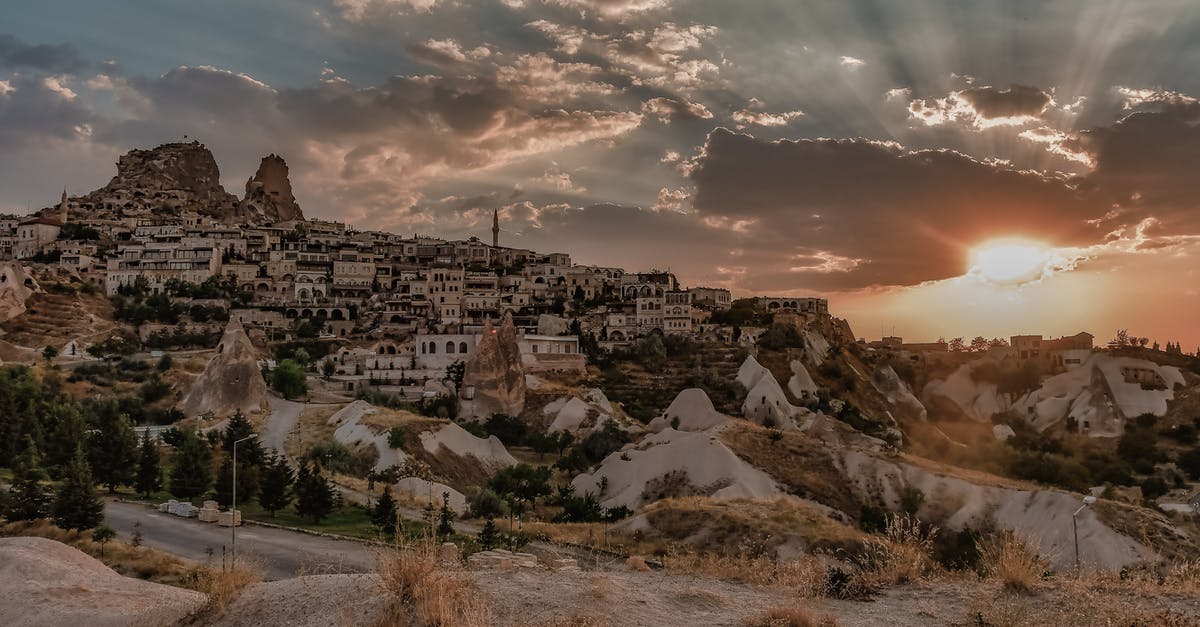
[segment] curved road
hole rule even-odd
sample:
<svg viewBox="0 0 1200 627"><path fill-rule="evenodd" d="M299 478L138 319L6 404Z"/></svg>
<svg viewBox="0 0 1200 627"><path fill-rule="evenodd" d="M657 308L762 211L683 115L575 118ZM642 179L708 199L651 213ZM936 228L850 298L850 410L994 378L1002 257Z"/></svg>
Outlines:
<svg viewBox="0 0 1200 627"><path fill-rule="evenodd" d="M251 525L237 528L237 545L241 554L254 556L262 560L265 577L271 580L289 578L305 574L357 573L374 571L376 563L375 547L358 542L322 537L281 529ZM200 563L220 565L223 549L229 548L231 539L230 528L165 514L148 505L112 501L105 504L105 523L118 532L118 539L128 542L134 531L134 525L140 522L144 545Z"/></svg>
<svg viewBox="0 0 1200 627"><path fill-rule="evenodd" d="M285 454L284 446L288 435L295 429L300 416L307 404L283 399L272 395L269 399L271 411L262 428L259 439L263 446L277 451L281 455Z"/></svg>

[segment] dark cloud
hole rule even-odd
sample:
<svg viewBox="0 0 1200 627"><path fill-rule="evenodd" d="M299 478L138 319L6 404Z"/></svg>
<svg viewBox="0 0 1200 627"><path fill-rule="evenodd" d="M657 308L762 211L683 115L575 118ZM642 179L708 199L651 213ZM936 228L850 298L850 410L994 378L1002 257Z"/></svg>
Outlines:
<svg viewBox="0 0 1200 627"><path fill-rule="evenodd" d="M1151 110L1136 111L1112 125L1081 132L1074 140L1067 142L1069 148L1087 152L1095 165L1086 181L1111 202L1114 211L1102 224L1113 229L1132 227L1148 217L1157 220L1150 232L1160 234L1200 234L1200 177L1196 176L1200 158L1200 104L1192 103L1173 104L1169 102Z"/></svg>
<svg viewBox="0 0 1200 627"><path fill-rule="evenodd" d="M850 289L878 285L910 285L962 274L968 248L988 239L1006 235L1032 236L1059 245L1093 243L1102 235L1085 222L1105 213L1095 202L1058 179L988 164L951 151L906 151L897 145L856 139L832 140L763 141L720 128L711 133L690 174L696 190L692 203L702 219L717 225L740 225L741 237L755 242L759 282L781 289L789 286Z"/></svg>
<svg viewBox="0 0 1200 627"><path fill-rule="evenodd" d="M53 73L67 73L80 71L90 66L80 55L74 47L66 44L49 45L45 44L28 44L9 34L0 34L0 68L26 68Z"/></svg>
<svg viewBox="0 0 1200 627"><path fill-rule="evenodd" d="M981 117L990 119L1007 117L1036 116L1040 115L1052 101L1051 96L1039 88L1031 86L1015 84L1006 89L1000 89L988 86L968 88L959 92L961 96Z"/></svg>

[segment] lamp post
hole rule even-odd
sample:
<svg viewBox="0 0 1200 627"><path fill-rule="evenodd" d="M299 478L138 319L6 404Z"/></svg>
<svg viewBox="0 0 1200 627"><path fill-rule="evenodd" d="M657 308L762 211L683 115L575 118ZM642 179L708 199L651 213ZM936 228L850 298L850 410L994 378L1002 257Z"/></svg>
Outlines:
<svg viewBox="0 0 1200 627"><path fill-rule="evenodd" d="M1075 565L1076 572L1080 569L1080 557L1078 533L1077 522L1077 517L1080 512L1096 502L1096 497L1091 495L1083 497L1082 505L1073 512L1072 516L1072 520L1074 543Z"/></svg>
<svg viewBox="0 0 1200 627"><path fill-rule="evenodd" d="M232 446L232 475L231 498L231 547L232 563L236 563L236 529L238 525L236 502L236 485L237 463L237 445L242 442L253 439L258 436L255 432L250 435L235 441Z"/></svg>

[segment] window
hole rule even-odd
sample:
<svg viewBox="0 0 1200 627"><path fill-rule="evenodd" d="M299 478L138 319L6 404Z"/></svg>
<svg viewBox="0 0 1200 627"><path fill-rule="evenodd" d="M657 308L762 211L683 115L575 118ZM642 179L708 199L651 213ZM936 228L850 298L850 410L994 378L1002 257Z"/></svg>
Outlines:
<svg viewBox="0 0 1200 627"><path fill-rule="evenodd" d="M446 353L449 354L453 354L455 351L455 346L454 342L450 341L449 340L446 344Z"/></svg>

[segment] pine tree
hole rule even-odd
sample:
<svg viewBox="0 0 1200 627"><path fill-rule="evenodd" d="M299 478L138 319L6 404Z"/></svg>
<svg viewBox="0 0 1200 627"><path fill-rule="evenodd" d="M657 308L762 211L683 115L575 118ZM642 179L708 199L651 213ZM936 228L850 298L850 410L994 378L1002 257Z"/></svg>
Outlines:
<svg viewBox="0 0 1200 627"><path fill-rule="evenodd" d="M53 519L56 525L64 529L84 530L94 528L103 521L103 504L95 493L91 471L82 449L77 447L76 453L69 464L52 508Z"/></svg>
<svg viewBox="0 0 1200 627"><path fill-rule="evenodd" d="M27 435L25 449L14 462L14 477L6 499L4 503L3 514L9 521L36 520L47 516L50 502L50 496L46 488L41 483L46 477L40 466L40 460L36 446L31 437Z"/></svg>
<svg viewBox="0 0 1200 627"><path fill-rule="evenodd" d="M239 412L230 418L222 435L224 448L231 456L233 451L233 443L256 433L245 415ZM246 464L258 466L264 458L264 452L257 439L249 439L241 442L238 446L238 453L239 475L242 471L242 466Z"/></svg>
<svg viewBox="0 0 1200 627"><path fill-rule="evenodd" d="M449 492L443 492L443 503L439 512L439 520L437 530L438 535L443 536L447 536L453 534L454 530L452 522L454 515L449 506Z"/></svg>
<svg viewBox="0 0 1200 627"><path fill-rule="evenodd" d="M288 506L292 499L292 488L295 481L295 474L282 456L273 454L264 468L259 499L261 506L274 516L276 512Z"/></svg>
<svg viewBox="0 0 1200 627"><path fill-rule="evenodd" d="M212 475L210 466L211 450L194 431L188 430L182 432L174 463L170 475L169 492L180 499L190 499L202 495L208 491L212 482Z"/></svg>
<svg viewBox="0 0 1200 627"><path fill-rule="evenodd" d="M135 476L138 442L128 416L114 411L102 411L98 414L96 427L88 437L89 457L96 482L107 487L110 494L115 492L116 485L127 485L133 483Z"/></svg>
<svg viewBox="0 0 1200 627"><path fill-rule="evenodd" d="M244 503L253 499L257 496L260 486L260 467L243 462L241 458L241 447L239 446L236 478L237 488L236 496L239 502ZM214 499L223 506L230 506L232 498L233 465L230 456L225 456L219 468L214 487L215 491Z"/></svg>
<svg viewBox="0 0 1200 627"><path fill-rule="evenodd" d="M477 537L480 546L485 550L490 550L496 547L499 543L500 538L498 529L493 518L489 516Z"/></svg>
<svg viewBox="0 0 1200 627"><path fill-rule="evenodd" d="M334 490L323 477L319 466L315 464L310 472L306 467L306 463L302 462L298 483L296 509L297 514L310 518L314 524L318 524L333 511L336 500Z"/></svg>
<svg viewBox="0 0 1200 627"><path fill-rule="evenodd" d="M85 440L85 420L77 405L68 403L62 403L50 408L47 414L53 423L46 439L45 458L45 466L51 478L60 478L69 464L79 443Z"/></svg>
<svg viewBox="0 0 1200 627"><path fill-rule="evenodd" d="M377 503L372 516L372 521L375 526L379 528L382 533L389 537L395 535L397 528L397 511L396 502L392 495L390 487L385 487L380 499Z"/></svg>
<svg viewBox="0 0 1200 627"><path fill-rule="evenodd" d="M148 431L144 431L140 446L138 464L134 483L136 491L145 497L149 497L151 493L159 491L162 487L161 475L159 463L159 455L157 446L150 436Z"/></svg>

